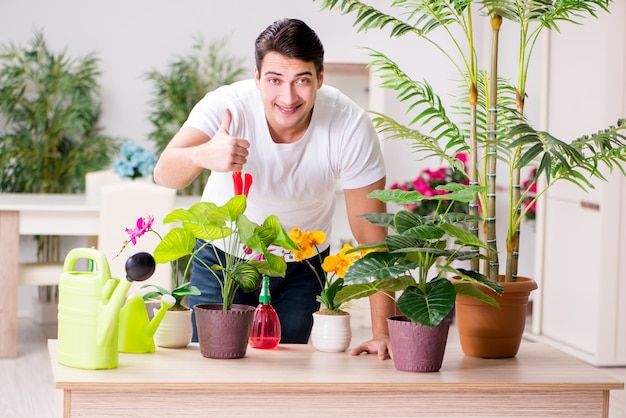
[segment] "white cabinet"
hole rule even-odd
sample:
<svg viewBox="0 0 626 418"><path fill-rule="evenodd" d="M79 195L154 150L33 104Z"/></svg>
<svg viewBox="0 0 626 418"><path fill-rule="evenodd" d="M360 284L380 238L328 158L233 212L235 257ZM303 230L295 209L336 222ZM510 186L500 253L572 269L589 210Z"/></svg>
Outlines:
<svg viewBox="0 0 626 418"><path fill-rule="evenodd" d="M597 181L595 190L587 194L571 184L560 184L549 192L538 214L538 224L536 276L540 286L535 296L531 337L547 342L594 365L601 366L626 365L626 181L618 171L609 176L609 182ZM616 2L611 5L611 14L600 13L599 19L587 19L582 26L562 26L562 35L551 33L546 71L547 87L546 129L557 137L570 141L584 133L590 133L614 123L620 117L626 117L626 31L623 24L626 19L626 2Z"/></svg>

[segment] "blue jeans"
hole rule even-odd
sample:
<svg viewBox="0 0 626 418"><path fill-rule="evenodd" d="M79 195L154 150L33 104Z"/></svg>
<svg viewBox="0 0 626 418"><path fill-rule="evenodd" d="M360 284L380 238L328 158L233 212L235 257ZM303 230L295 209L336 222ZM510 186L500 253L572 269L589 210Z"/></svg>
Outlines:
<svg viewBox="0 0 626 418"><path fill-rule="evenodd" d="M313 321L312 314L319 309L320 304L315 300L321 289L320 283L307 262L289 262L287 266L287 270L284 278L276 277L270 277L270 287L271 303L278 315L281 325L281 343L308 343ZM206 268L202 263L194 259L190 282L202 292L200 296L189 296L189 304L192 309L195 304L212 303L222 303L221 288L213 273ZM218 255L223 263L225 255L223 251L207 246L200 251L198 255L209 267L216 263ZM260 289L246 294L239 288L235 295L233 303L258 306ZM310 258L311 263L318 272L321 280L326 280L318 257ZM194 312L191 317L194 331L192 341L197 341L197 331ZM322 254L322 260L328 253L327 249ZM221 277L222 272L215 272Z"/></svg>

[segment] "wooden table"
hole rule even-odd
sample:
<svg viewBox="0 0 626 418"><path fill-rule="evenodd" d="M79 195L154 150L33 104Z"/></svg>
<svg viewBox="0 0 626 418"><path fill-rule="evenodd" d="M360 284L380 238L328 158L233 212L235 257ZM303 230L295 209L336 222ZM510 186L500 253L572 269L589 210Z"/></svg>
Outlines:
<svg viewBox="0 0 626 418"><path fill-rule="evenodd" d="M281 345L275 350L248 349L244 359L228 360L207 359L201 356L197 343L183 349L159 349L153 354L120 354L119 368L110 370L90 371L61 366L56 360L57 340L49 340L49 349L56 389L63 390L61 411L65 417L121 416L146 417L346 417L450 417L455 416L506 417L608 417L609 391L624 389L624 384L603 372L545 344L524 342L517 357L511 359L487 360L465 356L458 345L448 345L442 369L436 373L413 373L396 371L392 361L381 361L372 355L351 356L347 353L323 353L315 350L309 345Z"/></svg>

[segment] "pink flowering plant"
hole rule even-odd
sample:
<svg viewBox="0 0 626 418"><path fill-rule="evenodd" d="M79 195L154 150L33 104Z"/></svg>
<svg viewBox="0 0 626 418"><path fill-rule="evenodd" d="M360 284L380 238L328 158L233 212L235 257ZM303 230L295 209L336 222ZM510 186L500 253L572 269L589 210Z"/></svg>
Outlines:
<svg viewBox="0 0 626 418"><path fill-rule="evenodd" d="M464 172L453 166L442 166L436 169L427 168L422 170L414 180L403 183L395 183L390 186L390 190L417 191L422 195L428 197L439 195L444 195L450 192L438 187L450 183L469 184L469 180ZM436 211L439 201L433 200L421 200L403 206L407 209L421 216L431 215ZM450 210L453 212L464 213L468 213L469 204L466 202L453 200ZM455 158L466 167L467 159L467 154L463 153L458 153Z"/></svg>

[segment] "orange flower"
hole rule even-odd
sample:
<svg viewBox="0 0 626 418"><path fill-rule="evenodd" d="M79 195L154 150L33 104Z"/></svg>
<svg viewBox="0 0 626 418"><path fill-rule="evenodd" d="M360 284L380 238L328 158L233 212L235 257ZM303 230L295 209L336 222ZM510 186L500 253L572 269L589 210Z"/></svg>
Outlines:
<svg viewBox="0 0 626 418"><path fill-rule="evenodd" d="M330 255L325 258L322 267L326 272L333 273L337 275L338 277L343 278L349 266L355 261L361 257L361 254L358 252L353 252L347 255L346 253L353 248L350 244L346 243L340 251L335 255Z"/></svg>
<svg viewBox="0 0 626 418"><path fill-rule="evenodd" d="M294 227L289 233L289 237L297 244L301 251L293 251L294 256L296 261L301 261L316 255L316 246L324 243L326 236L324 232L320 231L304 231L297 227Z"/></svg>

